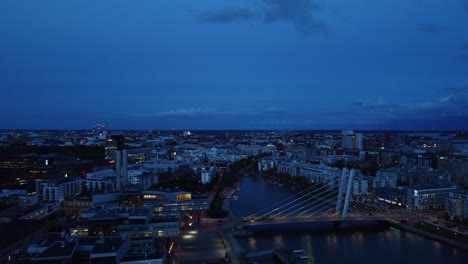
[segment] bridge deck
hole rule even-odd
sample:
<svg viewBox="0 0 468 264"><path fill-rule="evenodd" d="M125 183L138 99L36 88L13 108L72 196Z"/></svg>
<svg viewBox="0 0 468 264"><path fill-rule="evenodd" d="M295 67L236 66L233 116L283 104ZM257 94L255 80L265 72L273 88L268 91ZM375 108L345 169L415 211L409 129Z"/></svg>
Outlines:
<svg viewBox="0 0 468 264"><path fill-rule="evenodd" d="M252 252L245 255L249 258L262 257L260 256L272 255L273 251L274 250L262 250L264 251L260 251Z"/></svg>

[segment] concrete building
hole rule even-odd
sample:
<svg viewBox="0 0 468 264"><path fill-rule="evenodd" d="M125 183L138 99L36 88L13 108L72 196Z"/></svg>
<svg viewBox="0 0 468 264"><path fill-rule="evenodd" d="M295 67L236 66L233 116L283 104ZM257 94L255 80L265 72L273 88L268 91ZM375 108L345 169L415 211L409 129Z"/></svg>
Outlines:
<svg viewBox="0 0 468 264"><path fill-rule="evenodd" d="M443 210L445 204L450 192L456 191L456 187L437 188L433 187L423 187L413 186L407 188L407 201L408 209L413 210Z"/></svg>
<svg viewBox="0 0 468 264"><path fill-rule="evenodd" d="M158 184L159 180L159 176L157 174L153 173L145 173L140 176L140 184L143 190L144 190L148 189L157 184Z"/></svg>
<svg viewBox="0 0 468 264"><path fill-rule="evenodd" d="M291 175L292 176L299 176L299 170L302 165L296 161L292 161L294 162L279 162L277 166L277 169L278 173L282 173Z"/></svg>
<svg viewBox="0 0 468 264"><path fill-rule="evenodd" d="M155 215L163 217L174 216L178 216L182 213L198 212L203 211L207 211L209 208L209 202L208 197L204 196L197 195L193 195L189 192L179 191L151 191L143 191L142 194L143 205L146 207L153 208Z"/></svg>
<svg viewBox="0 0 468 264"><path fill-rule="evenodd" d="M283 173L288 174L294 177L298 177L299 176L307 178L311 183L320 183L327 184L333 182L340 177L342 172L341 169L321 164L316 164L302 163L294 161L292 162L278 162L277 169L278 173Z"/></svg>
<svg viewBox="0 0 468 264"><path fill-rule="evenodd" d="M216 169L215 167L212 167L208 168L202 168L201 175L201 182L204 184L211 182L211 181L216 174Z"/></svg>
<svg viewBox="0 0 468 264"><path fill-rule="evenodd" d="M82 186L80 178L73 177L66 178L52 179L47 180L41 179L36 179L36 191L39 195L39 199L43 201L57 201L61 202L66 197L70 196L74 196L81 192Z"/></svg>
<svg viewBox="0 0 468 264"><path fill-rule="evenodd" d="M357 149L362 150L363 142L363 136L360 132L355 134L353 130L343 130L342 133L342 147L345 149Z"/></svg>
<svg viewBox="0 0 468 264"><path fill-rule="evenodd" d="M459 219L457 220L463 221L468 220L468 192L466 191L460 191L458 192L449 192L446 202L445 206L445 210L448 214L451 219Z"/></svg>
<svg viewBox="0 0 468 264"><path fill-rule="evenodd" d="M395 173L387 171L381 170L379 171L378 171L376 176L372 178L372 187L373 189L382 188L395 188L397 187L397 183L398 175Z"/></svg>
<svg viewBox="0 0 468 264"><path fill-rule="evenodd" d="M180 166L185 164L183 164L177 161L166 160L162 159L158 159L156 160L150 160L146 161L143 165L143 171L149 173L160 173L174 171L178 170Z"/></svg>
<svg viewBox="0 0 468 264"><path fill-rule="evenodd" d="M63 232L61 233L50 233L45 237L37 242L29 245L26 254L17 262L21 263L80 263L84 262L89 263L122 263L123 260L130 248L129 238L124 236L88 236L72 237Z"/></svg>
<svg viewBox="0 0 468 264"><path fill-rule="evenodd" d="M278 160L270 159L263 159L259 162L258 163L258 172L265 171L275 168L278 164Z"/></svg>
<svg viewBox="0 0 468 264"><path fill-rule="evenodd" d="M180 228L179 217L160 217L154 215L154 211L148 208L96 209L88 209L88 213L82 214L77 227L83 226L79 223L86 223L88 230L88 235L95 235L102 234L106 235L115 234L130 237L130 246L135 247L142 247L154 245L156 238L177 237L180 233ZM80 232L71 228L72 234Z"/></svg>
<svg viewBox="0 0 468 264"><path fill-rule="evenodd" d="M332 182L333 182L340 177L342 172L339 168L331 167L325 165L307 164L307 165L300 166L298 175L301 176L305 177L312 183L319 183L328 184Z"/></svg>
<svg viewBox="0 0 468 264"><path fill-rule="evenodd" d="M100 170L86 173L86 179L93 180L104 180L110 178L115 178L115 174L116 174L115 170L111 169L107 169L103 170Z"/></svg>
<svg viewBox="0 0 468 264"><path fill-rule="evenodd" d="M370 180L366 179L359 174L360 175L356 175L354 181L353 179L352 193L353 195L358 194L365 194L369 193L369 187L368 189L369 181Z"/></svg>

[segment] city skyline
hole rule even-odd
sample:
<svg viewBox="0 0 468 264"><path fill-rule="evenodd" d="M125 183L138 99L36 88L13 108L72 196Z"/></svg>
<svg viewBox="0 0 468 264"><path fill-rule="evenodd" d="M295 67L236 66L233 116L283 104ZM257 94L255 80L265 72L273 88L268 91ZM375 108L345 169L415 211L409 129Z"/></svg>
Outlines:
<svg viewBox="0 0 468 264"><path fill-rule="evenodd" d="M376 2L368 0L349 1L285 0L241 0L196 2L182 0L168 1L69 1L48 0L39 2L23 1L0 1L0 69L2 73L0 82L4 95L0 99L0 111L4 114L0 129L87 129L98 123L107 123L111 129L257 129L458 130L468 129L468 33L465 29L468 19L468 1L408 1L403 3L387 0Z"/></svg>

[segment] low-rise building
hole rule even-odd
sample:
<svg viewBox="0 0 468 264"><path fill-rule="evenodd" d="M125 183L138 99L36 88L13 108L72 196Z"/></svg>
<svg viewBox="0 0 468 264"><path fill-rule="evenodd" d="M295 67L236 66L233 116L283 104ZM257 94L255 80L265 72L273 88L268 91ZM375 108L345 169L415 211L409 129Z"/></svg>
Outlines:
<svg viewBox="0 0 468 264"><path fill-rule="evenodd" d="M278 164L278 160L274 159L263 159L259 162L258 163L258 172L265 171L275 168Z"/></svg>
<svg viewBox="0 0 468 264"><path fill-rule="evenodd" d="M413 186L407 188L407 205L410 210L443 210L449 193L455 191L457 187L427 187Z"/></svg>
<svg viewBox="0 0 468 264"><path fill-rule="evenodd" d="M17 261L21 263L109 263L123 263L122 261L129 251L130 247L130 241L128 237L122 236L86 236L72 237L64 232L60 233L50 233L42 239L28 246L26 254Z"/></svg>
<svg viewBox="0 0 468 264"><path fill-rule="evenodd" d="M75 228L81 229L82 225L88 227L88 235L96 235L101 234L108 235L115 234L128 236L130 239L130 245L134 247L143 247L153 245L157 238L175 237L179 235L180 229L179 217L160 217L155 215L151 209L147 208L131 209L127 208L111 209L101 209L93 208L82 214ZM72 234L80 232L75 232L74 228L71 228Z"/></svg>
<svg viewBox="0 0 468 264"><path fill-rule="evenodd" d="M406 208L407 206L407 195L408 193L406 189L400 188L396 188L385 187L381 188L378 188L374 190L376 195L380 201L386 202L386 203Z"/></svg>

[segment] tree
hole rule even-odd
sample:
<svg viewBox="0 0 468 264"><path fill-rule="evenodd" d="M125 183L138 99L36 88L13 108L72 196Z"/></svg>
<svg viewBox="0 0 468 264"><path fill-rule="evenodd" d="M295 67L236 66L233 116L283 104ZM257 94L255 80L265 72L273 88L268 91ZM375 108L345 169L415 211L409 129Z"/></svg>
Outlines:
<svg viewBox="0 0 468 264"><path fill-rule="evenodd" d="M89 196L90 194L90 192L88 188L87 183L86 181L82 181L81 185L82 183L81 194L80 192L79 196Z"/></svg>
<svg viewBox="0 0 468 264"><path fill-rule="evenodd" d="M104 193L105 191L105 183L104 182L100 182L99 187L99 193Z"/></svg>

